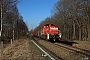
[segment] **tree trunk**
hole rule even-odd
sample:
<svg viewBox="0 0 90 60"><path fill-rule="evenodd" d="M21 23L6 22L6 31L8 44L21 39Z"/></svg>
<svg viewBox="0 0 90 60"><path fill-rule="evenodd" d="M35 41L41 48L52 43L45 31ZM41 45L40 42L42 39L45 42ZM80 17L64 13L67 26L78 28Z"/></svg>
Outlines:
<svg viewBox="0 0 90 60"><path fill-rule="evenodd" d="M75 39L75 23L73 19L73 35L72 39Z"/></svg>
<svg viewBox="0 0 90 60"><path fill-rule="evenodd" d="M81 25L79 25L79 40L81 40Z"/></svg>
<svg viewBox="0 0 90 60"><path fill-rule="evenodd" d="M65 23L64 25L64 30L63 37L66 38L65 26Z"/></svg>
<svg viewBox="0 0 90 60"><path fill-rule="evenodd" d="M89 28L90 24L88 27L88 41L90 41L90 26Z"/></svg>

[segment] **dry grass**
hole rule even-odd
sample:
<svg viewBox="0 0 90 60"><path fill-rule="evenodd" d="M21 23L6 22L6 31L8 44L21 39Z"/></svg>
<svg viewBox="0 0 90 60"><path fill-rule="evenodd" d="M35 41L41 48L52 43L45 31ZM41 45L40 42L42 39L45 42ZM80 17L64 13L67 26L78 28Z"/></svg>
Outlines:
<svg viewBox="0 0 90 60"><path fill-rule="evenodd" d="M31 50L30 52L29 47L28 40L21 39L19 40L14 41L12 45L10 43L5 49L4 47L3 54L3 58L4 60L8 60L21 59L31 59Z"/></svg>
<svg viewBox="0 0 90 60"><path fill-rule="evenodd" d="M90 42L86 41L81 41L75 40L73 41L78 43L77 44L73 44L73 46L80 48L85 49L90 51Z"/></svg>

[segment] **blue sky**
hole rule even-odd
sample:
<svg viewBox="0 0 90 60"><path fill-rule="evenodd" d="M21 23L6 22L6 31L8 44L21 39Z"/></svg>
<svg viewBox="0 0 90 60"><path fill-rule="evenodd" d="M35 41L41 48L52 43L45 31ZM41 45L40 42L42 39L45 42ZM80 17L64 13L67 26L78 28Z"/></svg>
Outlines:
<svg viewBox="0 0 90 60"><path fill-rule="evenodd" d="M22 0L18 5L19 12L23 17L24 20L27 24L30 29L30 25L32 24L33 28L34 28L39 25L40 22L46 18L51 16L51 9L52 11L54 4L59 0Z"/></svg>

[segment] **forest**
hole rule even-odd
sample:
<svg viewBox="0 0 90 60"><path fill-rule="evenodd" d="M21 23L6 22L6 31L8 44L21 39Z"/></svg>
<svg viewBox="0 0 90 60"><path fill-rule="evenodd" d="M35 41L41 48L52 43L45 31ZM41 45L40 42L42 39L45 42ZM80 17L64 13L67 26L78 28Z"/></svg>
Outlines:
<svg viewBox="0 0 90 60"><path fill-rule="evenodd" d="M61 31L62 35L63 40L64 39L75 40L85 40L90 41L90 0L58 0L58 2L54 4L54 5L51 11L51 16L46 18L40 22L39 26L34 29L37 29L42 27L46 24L51 23L58 26L60 31ZM0 0L0 25L1 25L0 28L0 33L2 37L9 37L13 39L17 39L22 36L26 35L26 34L28 30L28 28L26 24L23 20L23 18L20 14L18 10L17 5L20 1L21 0Z"/></svg>
<svg viewBox="0 0 90 60"><path fill-rule="evenodd" d="M50 17L45 18L44 20L40 22L39 26L34 29L37 29L42 27L46 24L51 23L58 26L61 31L62 35L63 40L64 39L73 40L85 40L90 41L90 0L58 0L57 4L56 2L52 10L50 11L52 12Z"/></svg>
<svg viewBox="0 0 90 60"><path fill-rule="evenodd" d="M20 3L20 0L0 0L0 18L1 16L0 21L0 32L1 36L0 37L2 37L2 40L4 38L5 39L9 38L15 40L13 39L18 39L22 36L25 36L28 30L26 23L23 21L23 18L20 14L17 7L17 4Z"/></svg>

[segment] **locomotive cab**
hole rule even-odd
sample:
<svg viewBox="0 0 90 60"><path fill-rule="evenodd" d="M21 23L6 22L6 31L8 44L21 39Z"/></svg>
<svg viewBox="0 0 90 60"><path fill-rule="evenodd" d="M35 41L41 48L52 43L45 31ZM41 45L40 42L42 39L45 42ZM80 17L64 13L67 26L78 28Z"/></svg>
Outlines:
<svg viewBox="0 0 90 60"><path fill-rule="evenodd" d="M61 33L59 36L59 31L58 26L51 24L48 24L44 25L44 26L42 30L44 30L42 32L44 36L45 34L46 38L46 39L52 41L50 40L54 41L59 40L57 39L61 40Z"/></svg>

